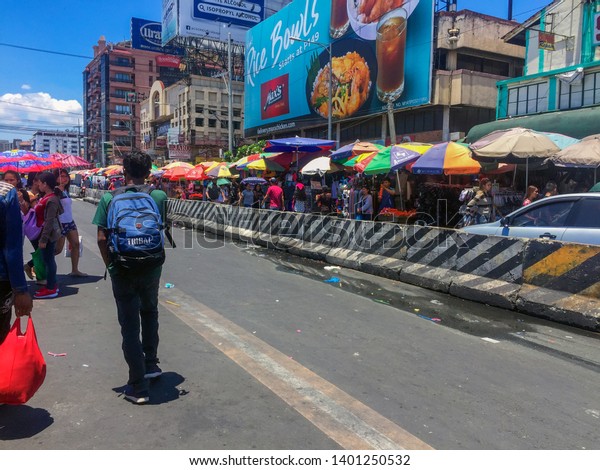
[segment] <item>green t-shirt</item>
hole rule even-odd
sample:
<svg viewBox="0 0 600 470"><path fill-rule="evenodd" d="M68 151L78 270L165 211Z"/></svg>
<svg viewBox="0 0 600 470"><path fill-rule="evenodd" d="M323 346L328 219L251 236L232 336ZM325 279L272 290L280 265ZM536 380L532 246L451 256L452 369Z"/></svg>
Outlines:
<svg viewBox="0 0 600 470"><path fill-rule="evenodd" d="M102 228L107 228L108 207L113 197L112 192L106 192L99 202L92 224ZM153 190L150 194L152 198L156 203L160 211L163 222L165 225L167 223L166 214L166 203L168 198L165 192L161 190ZM109 274L113 276L118 274L123 275L126 273L119 272L118 266L110 263L108 267ZM152 278L161 276L162 267L160 266L145 274Z"/></svg>

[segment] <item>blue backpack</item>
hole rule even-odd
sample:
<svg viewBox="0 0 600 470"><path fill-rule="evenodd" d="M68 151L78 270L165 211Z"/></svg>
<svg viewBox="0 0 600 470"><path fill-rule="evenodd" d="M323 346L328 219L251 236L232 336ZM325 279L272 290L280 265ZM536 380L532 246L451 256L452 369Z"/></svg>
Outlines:
<svg viewBox="0 0 600 470"><path fill-rule="evenodd" d="M107 218L107 228L109 232L108 247L111 261L124 270L144 271L162 265L165 260L163 225L161 213L156 203L150 194L153 189L148 186L128 186L120 188L112 192L113 198L109 204Z"/></svg>

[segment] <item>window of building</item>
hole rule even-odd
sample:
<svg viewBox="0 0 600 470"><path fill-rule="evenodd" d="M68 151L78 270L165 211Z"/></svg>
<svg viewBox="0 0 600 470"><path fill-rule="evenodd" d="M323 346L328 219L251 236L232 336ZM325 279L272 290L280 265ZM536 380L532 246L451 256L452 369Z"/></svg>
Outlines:
<svg viewBox="0 0 600 470"><path fill-rule="evenodd" d="M116 105L115 108L115 112L121 114L129 114L131 113L131 109L129 105Z"/></svg>
<svg viewBox="0 0 600 470"><path fill-rule="evenodd" d="M148 64L149 70L151 72L153 72L153 62L151 59Z"/></svg>
<svg viewBox="0 0 600 470"><path fill-rule="evenodd" d="M211 102L217 102L217 93L215 92L209 92L208 95L208 101Z"/></svg>
<svg viewBox="0 0 600 470"><path fill-rule="evenodd" d="M208 127L212 128L216 128L217 126L217 120L215 119L209 119L208 122Z"/></svg>
<svg viewBox="0 0 600 470"><path fill-rule="evenodd" d="M544 82L535 84L512 88L508 92L508 116L513 116L531 114L548 111L548 83Z"/></svg>
<svg viewBox="0 0 600 470"><path fill-rule="evenodd" d="M241 104L242 102L242 95L236 94L234 94L233 97L233 103L236 104Z"/></svg>
<svg viewBox="0 0 600 470"><path fill-rule="evenodd" d="M235 121L234 120L233 125L234 130L240 130L241 128L241 122L237 121Z"/></svg>
<svg viewBox="0 0 600 470"><path fill-rule="evenodd" d="M204 127L204 118L196 118L195 121L195 125L198 127Z"/></svg>
<svg viewBox="0 0 600 470"><path fill-rule="evenodd" d="M568 85L561 82L560 86L559 109L568 109L579 108L584 106L588 106L600 103L600 72L594 73L586 74L580 83Z"/></svg>
<svg viewBox="0 0 600 470"><path fill-rule="evenodd" d="M200 105L195 105L195 112L198 114L202 114L204 111L204 107Z"/></svg>
<svg viewBox="0 0 600 470"><path fill-rule="evenodd" d="M148 82L148 86L151 87L152 87L154 81L154 77L153 76L149 76Z"/></svg>
<svg viewBox="0 0 600 470"><path fill-rule="evenodd" d="M228 123L229 122L221 120L223 121L220 121L221 127L220 125L221 129L228 129Z"/></svg>
<svg viewBox="0 0 600 470"><path fill-rule="evenodd" d="M114 92L114 97L126 99L127 91L122 89L115 89Z"/></svg>
<svg viewBox="0 0 600 470"><path fill-rule="evenodd" d="M130 74L120 73L116 73L115 76L115 80L117 81L131 83L132 81L132 77Z"/></svg>
<svg viewBox="0 0 600 470"><path fill-rule="evenodd" d="M470 56L462 54L457 54L457 69L462 69L497 75L508 77L509 75L509 65L508 63L481 57Z"/></svg>
<svg viewBox="0 0 600 470"><path fill-rule="evenodd" d="M203 101L204 99L204 91L195 91L195 97L197 101Z"/></svg>
<svg viewBox="0 0 600 470"><path fill-rule="evenodd" d="M233 112L233 116L236 117L241 117L241 110L239 109L234 109Z"/></svg>

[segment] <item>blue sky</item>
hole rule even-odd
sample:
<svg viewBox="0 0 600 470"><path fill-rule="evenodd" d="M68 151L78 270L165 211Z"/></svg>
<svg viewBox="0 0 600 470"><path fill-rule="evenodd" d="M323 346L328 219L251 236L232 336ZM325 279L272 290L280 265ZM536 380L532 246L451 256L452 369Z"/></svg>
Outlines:
<svg viewBox="0 0 600 470"><path fill-rule="evenodd" d="M60 129L72 128L81 122L82 86L82 71L93 55L92 47L103 34L110 43L130 39L130 18L135 17L160 21L162 0L103 0L99 2L88 0L2 0L3 19L0 33L0 139L20 138L26 141L34 132L28 131L7 130L7 127L20 126ZM507 18L508 0L458 0L458 8L476 11L494 16ZM524 21L552 0L513 0L514 17L518 21Z"/></svg>

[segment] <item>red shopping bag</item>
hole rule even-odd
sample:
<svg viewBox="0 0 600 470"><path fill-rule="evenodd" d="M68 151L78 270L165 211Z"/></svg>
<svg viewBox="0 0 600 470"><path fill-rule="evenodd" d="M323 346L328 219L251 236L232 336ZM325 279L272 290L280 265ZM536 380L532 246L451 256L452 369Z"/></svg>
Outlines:
<svg viewBox="0 0 600 470"><path fill-rule="evenodd" d="M26 403L36 392L44 381L46 373L46 364L38 345L34 327L31 317L29 317L25 334L21 329L21 321L17 317L6 338L0 346L0 403L18 405Z"/></svg>

